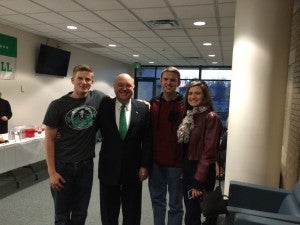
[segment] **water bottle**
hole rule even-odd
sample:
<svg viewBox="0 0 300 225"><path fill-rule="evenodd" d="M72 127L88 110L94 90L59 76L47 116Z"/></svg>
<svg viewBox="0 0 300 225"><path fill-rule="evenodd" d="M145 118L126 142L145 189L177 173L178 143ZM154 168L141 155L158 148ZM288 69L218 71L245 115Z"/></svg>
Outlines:
<svg viewBox="0 0 300 225"><path fill-rule="evenodd" d="M19 134L19 139L21 140L25 138L25 129L20 129Z"/></svg>
<svg viewBox="0 0 300 225"><path fill-rule="evenodd" d="M14 130L10 130L8 135L8 139L11 140L15 140L15 134Z"/></svg>

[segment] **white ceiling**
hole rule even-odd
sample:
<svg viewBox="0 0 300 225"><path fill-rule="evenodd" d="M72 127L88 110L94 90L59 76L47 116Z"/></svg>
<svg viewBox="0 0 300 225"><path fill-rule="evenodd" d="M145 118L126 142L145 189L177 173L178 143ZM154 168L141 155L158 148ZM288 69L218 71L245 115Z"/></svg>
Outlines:
<svg viewBox="0 0 300 225"><path fill-rule="evenodd" d="M148 65L151 60L156 65L170 65L185 66L212 65L212 61L217 62L216 66L231 66L233 42L235 7L235 0L0 0L0 23L65 43L67 43L122 62L131 64L135 62L139 62L144 65ZM179 22L180 28L164 29L152 29L146 25L146 21L155 20L169 20L174 19ZM206 21L206 26L197 27L192 24L196 20ZM75 31L67 30L66 25L74 25L79 28ZM203 42L211 42L213 46L203 46ZM117 44L116 48L108 47L111 43ZM139 54L138 58L133 57L133 54ZM213 58L207 56L214 53Z"/></svg>

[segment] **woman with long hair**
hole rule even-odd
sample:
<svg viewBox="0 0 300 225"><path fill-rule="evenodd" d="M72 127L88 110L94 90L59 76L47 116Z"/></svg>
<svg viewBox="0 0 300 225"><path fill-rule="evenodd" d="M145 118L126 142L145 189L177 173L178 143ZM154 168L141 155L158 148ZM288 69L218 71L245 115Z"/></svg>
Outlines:
<svg viewBox="0 0 300 225"><path fill-rule="evenodd" d="M222 128L222 124L220 118L214 111L212 100L209 89L206 83L202 81L193 81L187 86L185 97L185 116L177 131L178 141L184 145L183 179L183 189L184 201L186 209L185 220L185 225L201 225L201 216L200 201L204 191L213 191L215 184L215 179L216 175L215 170L215 163L217 159L217 154ZM204 224L212 225L216 224L217 217L206 218Z"/></svg>

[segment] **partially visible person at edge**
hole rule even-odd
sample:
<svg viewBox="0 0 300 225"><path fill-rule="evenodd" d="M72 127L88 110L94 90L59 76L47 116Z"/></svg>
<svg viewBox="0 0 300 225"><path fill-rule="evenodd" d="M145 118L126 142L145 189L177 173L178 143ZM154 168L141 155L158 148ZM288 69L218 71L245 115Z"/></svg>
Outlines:
<svg viewBox="0 0 300 225"><path fill-rule="evenodd" d="M71 79L73 86L73 91L56 100L52 101L47 110L43 122L46 126L45 131L45 141L46 159L50 181L51 192L54 201L55 215L55 224L60 225L84 225L86 219L93 181L93 159L95 155L95 136L97 129L95 122L100 104L105 95L101 92L90 89L94 81L94 73L88 65L79 65L74 67ZM59 138L56 137L59 133Z"/></svg>
<svg viewBox="0 0 300 225"><path fill-rule="evenodd" d="M143 102L131 98L134 92L134 79L128 74L122 73L116 77L114 85L114 90L116 97L112 99L107 98L101 103L99 113L99 122L102 138L101 149L99 155L99 161L98 174L100 185L100 208L102 225L118 225L120 210L122 207L123 225L140 225L141 215L142 187L142 183L148 176L148 172L152 162L152 148L151 127L149 107ZM121 132L123 125L119 122L123 121L120 113L125 110L126 126L124 123L125 133Z"/></svg>
<svg viewBox="0 0 300 225"><path fill-rule="evenodd" d="M2 98L1 99L2 95L0 91L0 134L8 133L8 120L11 119L12 115L12 112L11 107L9 101L6 100Z"/></svg>
<svg viewBox="0 0 300 225"><path fill-rule="evenodd" d="M201 225L201 216L200 201L204 191L213 191L215 184L215 163L217 159L217 154L222 128L222 124L220 118L214 111L213 105L209 89L206 83L202 81L192 81L187 87L185 97L185 101L186 115L179 127L177 134L178 138L178 142L183 143L185 151L183 166L183 192L186 211L185 216L185 225ZM210 218L207 218L203 224L208 225L215 225L217 221L217 215Z"/></svg>
<svg viewBox="0 0 300 225"><path fill-rule="evenodd" d="M181 225L183 216L182 187L182 179L181 181L183 155L182 144L178 143L176 133L179 125L182 121L184 110L183 96L176 92L176 88L180 86L180 74L176 67L169 66L163 69L160 80L161 86L163 90L161 94L150 101L151 107L150 106L152 124L153 140L153 163L152 170L149 177L149 190L152 203L154 221L154 225L164 225L165 221L167 204L167 191L169 198L168 220L167 225Z"/></svg>
<svg viewBox="0 0 300 225"><path fill-rule="evenodd" d="M224 130L222 136L221 134L221 138L219 148L219 158L217 174L217 178L223 180L225 179L225 173L226 161L227 139L228 129L224 127ZM227 125L227 122L226 123Z"/></svg>

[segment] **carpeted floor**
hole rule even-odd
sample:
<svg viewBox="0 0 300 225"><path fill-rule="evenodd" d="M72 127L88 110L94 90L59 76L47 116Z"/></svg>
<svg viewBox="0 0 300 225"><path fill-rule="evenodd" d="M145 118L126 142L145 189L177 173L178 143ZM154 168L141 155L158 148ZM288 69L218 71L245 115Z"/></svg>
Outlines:
<svg viewBox="0 0 300 225"><path fill-rule="evenodd" d="M5 174L0 174L0 225L50 225L54 224L53 201L50 193L48 177L45 161L31 165L35 171L38 178L36 181L36 177L29 168L22 168L12 171L17 178L19 183L19 189L16 188L16 184L12 177ZM89 207L88 216L86 221L86 225L101 225L99 209L99 185L97 175L97 166L98 158L94 158L95 165L94 182L91 199ZM145 181L143 188L142 216L141 225L153 225L153 218L151 204L148 189L147 181ZM99 142L96 146L96 154L98 157L99 147ZM219 225L223 224L223 219L219 217ZM120 215L120 222L122 219Z"/></svg>

